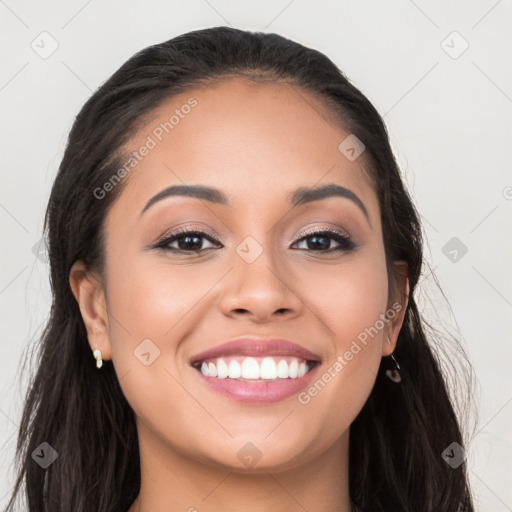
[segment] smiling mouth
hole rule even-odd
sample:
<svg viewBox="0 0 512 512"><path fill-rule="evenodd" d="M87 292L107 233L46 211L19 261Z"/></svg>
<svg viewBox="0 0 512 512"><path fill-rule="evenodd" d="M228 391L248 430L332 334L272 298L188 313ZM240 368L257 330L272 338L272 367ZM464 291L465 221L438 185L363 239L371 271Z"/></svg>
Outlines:
<svg viewBox="0 0 512 512"><path fill-rule="evenodd" d="M210 377L218 379L231 379L243 382L264 382L286 380L294 380L304 376L312 370L318 363L318 361L306 360L298 357L288 356L276 356L256 357L240 355L234 355L222 357L212 358L194 363L193 367L206 377Z"/></svg>

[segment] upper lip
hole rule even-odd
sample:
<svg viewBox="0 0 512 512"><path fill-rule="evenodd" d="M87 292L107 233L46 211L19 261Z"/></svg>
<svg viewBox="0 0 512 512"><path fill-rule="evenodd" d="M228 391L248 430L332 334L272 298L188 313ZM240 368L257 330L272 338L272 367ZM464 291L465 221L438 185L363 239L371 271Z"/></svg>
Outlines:
<svg viewBox="0 0 512 512"><path fill-rule="evenodd" d="M306 360L320 362L320 357L302 346L288 340L281 338L274 338L268 339L250 336L236 339L222 344L195 355L191 359L191 365L209 359L231 355L241 355L257 357L274 356L294 356Z"/></svg>

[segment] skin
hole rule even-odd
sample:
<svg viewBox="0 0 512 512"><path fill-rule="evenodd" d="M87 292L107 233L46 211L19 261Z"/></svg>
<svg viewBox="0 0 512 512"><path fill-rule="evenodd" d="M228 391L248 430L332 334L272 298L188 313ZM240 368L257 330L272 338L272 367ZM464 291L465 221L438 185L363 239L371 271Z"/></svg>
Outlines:
<svg viewBox="0 0 512 512"><path fill-rule="evenodd" d="M334 122L318 99L288 84L257 84L237 77L173 97L153 112L154 116L130 141L132 151L140 147L154 128L193 96L199 102L130 173L126 187L106 217L106 282L78 261L70 273L70 283L83 317L91 350L101 349L103 360L112 360L123 391L136 416L141 457L142 491L128 512L209 511L272 511L349 512L348 471L349 427L365 403L374 384L381 357L393 353L407 303L408 283L404 273L399 288L403 295L390 296L377 196L358 159L350 162L337 148L349 134ZM299 403L297 396L269 405L239 404L208 389L188 362L193 355L243 335L284 337L305 347L323 358L319 376L350 348L352 342L397 300L403 309L306 404ZM221 245L203 238L203 254L166 252L148 247L177 226L197 228L215 236ZM367 207L369 222L356 204L345 197L333 197L291 208L287 196L297 188L317 186L332 182L352 190ZM139 216L147 201L167 186L182 184L202 184L221 189L233 202L223 206L200 199L174 196L159 201ZM352 252L321 252L298 235L305 229L329 227L347 232L357 246ZM159 348L161 354L147 367L134 354L135 348L147 338ZM263 251L250 265L235 250L248 235L255 239ZM240 449L250 442L258 449L262 459L249 468L237 455ZM340 247L337 241L327 238L328 248Z"/></svg>

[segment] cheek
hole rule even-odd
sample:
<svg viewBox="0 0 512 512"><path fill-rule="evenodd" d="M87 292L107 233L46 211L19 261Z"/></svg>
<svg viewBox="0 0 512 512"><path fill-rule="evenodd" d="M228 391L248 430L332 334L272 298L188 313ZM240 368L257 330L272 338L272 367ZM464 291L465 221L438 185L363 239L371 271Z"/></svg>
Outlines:
<svg viewBox="0 0 512 512"><path fill-rule="evenodd" d="M353 259L345 265L325 273L323 276L317 275L315 279L318 284L315 301L316 305L315 312L330 329L332 338L336 339L337 351L345 350L347 345L361 333L375 324L381 314L385 313L388 299L388 278L384 259L375 254L375 257ZM308 296L312 296L311 290Z"/></svg>
<svg viewBox="0 0 512 512"><path fill-rule="evenodd" d="M318 285L316 293L309 293L311 309L326 329L321 329L325 334L324 339L331 341L329 348L329 356L322 369L315 384L299 398L300 403L326 411L331 411L338 418L354 419L371 392L381 359L385 324L381 319L386 312L388 297L388 282L384 257L377 254L372 258L355 258L345 266L339 267L335 272L331 271L324 276L317 274L315 280ZM324 418L325 425L331 425L331 416Z"/></svg>
<svg viewBox="0 0 512 512"><path fill-rule="evenodd" d="M203 276L201 280L197 271L193 272L192 267L184 268L176 267L172 269L164 263L148 264L138 261L125 266L120 265L109 275L112 291L110 295L110 303L113 315L119 323L125 326L131 337L140 341L145 338L154 339L158 345L165 339L167 344L172 337L171 333L175 326L185 318L188 312L198 304L202 297L215 282L214 276Z"/></svg>
<svg viewBox="0 0 512 512"><path fill-rule="evenodd" d="M190 401L175 379L180 380L177 352L180 340L198 325L195 307L219 277L199 279L191 268L172 268L166 263L149 263L149 259L141 258L128 261L121 257L116 260L115 267L110 266L109 279L110 335L112 355L123 392L137 415L147 421L153 420L154 411L159 411L159 417L170 423L177 410L185 410Z"/></svg>

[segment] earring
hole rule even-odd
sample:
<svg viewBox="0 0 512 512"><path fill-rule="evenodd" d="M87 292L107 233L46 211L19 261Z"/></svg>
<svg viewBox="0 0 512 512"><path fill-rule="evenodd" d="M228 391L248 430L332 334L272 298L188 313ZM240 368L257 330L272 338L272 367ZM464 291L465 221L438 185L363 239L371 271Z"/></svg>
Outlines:
<svg viewBox="0 0 512 512"><path fill-rule="evenodd" d="M385 375L391 380L396 383L402 382L401 381L401 376L399 370L400 370L400 366L398 362L393 355L392 353L390 356L393 360L395 364L395 368L386 370Z"/></svg>
<svg viewBox="0 0 512 512"><path fill-rule="evenodd" d="M96 359L96 364L97 368L101 368L103 363L103 362L101 354L101 350L97 349L93 351L94 358Z"/></svg>

